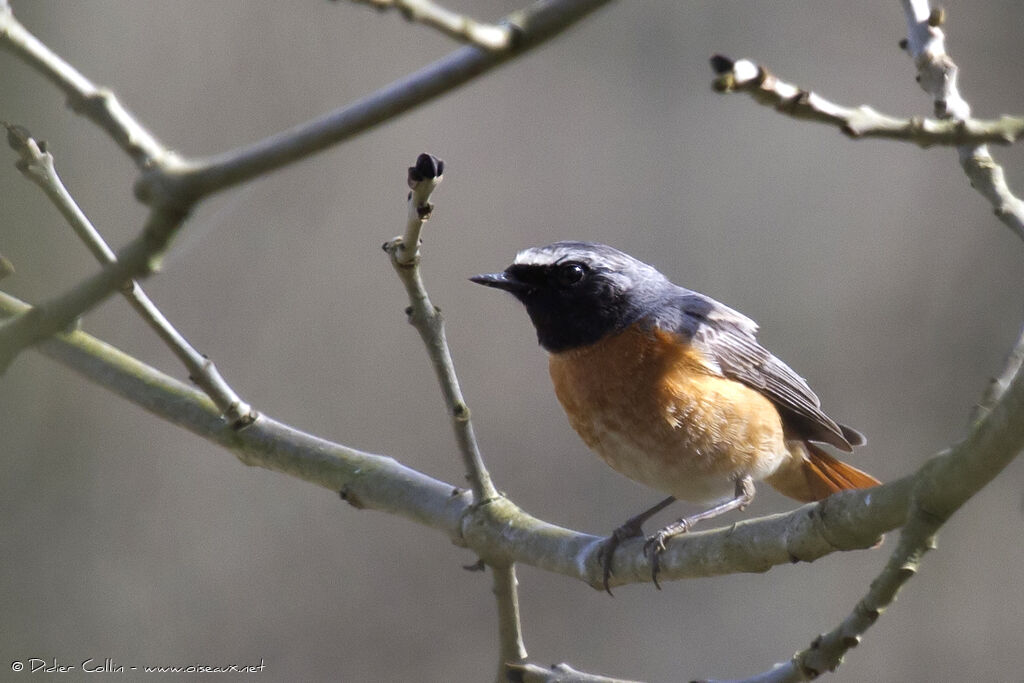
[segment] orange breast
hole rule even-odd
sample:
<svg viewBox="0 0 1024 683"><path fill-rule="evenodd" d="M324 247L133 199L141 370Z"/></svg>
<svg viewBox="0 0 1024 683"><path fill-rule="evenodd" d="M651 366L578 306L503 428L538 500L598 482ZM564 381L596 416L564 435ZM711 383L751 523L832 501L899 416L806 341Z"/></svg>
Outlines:
<svg viewBox="0 0 1024 683"><path fill-rule="evenodd" d="M735 478L748 474L758 481L773 473L790 455L784 440L781 420L774 405L754 389L714 374L697 350L670 333L633 327L586 347L550 355L550 370L557 395L572 425L586 443L614 469L639 482L684 500L706 502L733 495Z"/></svg>

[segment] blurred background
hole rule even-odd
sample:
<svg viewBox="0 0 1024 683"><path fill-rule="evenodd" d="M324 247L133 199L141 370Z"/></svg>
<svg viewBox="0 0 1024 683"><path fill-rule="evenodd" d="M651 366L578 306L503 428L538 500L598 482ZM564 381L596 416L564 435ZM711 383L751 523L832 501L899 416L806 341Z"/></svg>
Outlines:
<svg viewBox="0 0 1024 683"><path fill-rule="evenodd" d="M787 80L848 105L866 103L893 115L929 115L932 104L915 84L913 63L896 47L906 28L899 2L809 1L778 3L623 2L610 6L538 51L351 142L202 204L147 290L174 323L257 409L306 431L399 460L437 478L459 483L462 472L438 389L417 335L404 321L405 294L379 246L404 226L405 169L424 150L443 158L447 167L425 235L424 276L434 301L445 310L449 338L487 462L500 489L541 519L601 535L661 497L608 470L572 433L550 389L545 358L523 309L510 297L467 283L470 274L502 269L522 247L570 238L607 242L656 265L675 281L718 298L761 322L761 341L808 379L829 413L870 435L852 462L885 480L901 477L965 433L970 410L1015 339L1023 318L1024 246L969 186L952 150L846 138L831 128L785 118L743 96L714 95L707 58L715 52L758 60ZM491 681L497 645L490 577L460 568L476 559L436 533L385 515L354 510L332 493L279 474L243 467L229 454L140 410L37 354L26 351L0 380L0 671L30 656L75 665L90 657L126 665L267 664L261 680ZM184 154L201 156L244 145L361 97L457 48L435 31L343 2L89 0L16 2L13 9L30 30L98 84L109 86L157 137ZM882 550L840 554L767 573L618 588L614 600L580 583L523 566L519 571L525 634L534 661L659 682L752 675L787 657L846 616L885 562L892 540ZM1024 464L1018 460L949 522L920 572L832 679L839 681L1021 680ZM0 54L0 116L48 141L64 180L106 239L117 248L136 235L147 212L132 198L133 164L96 128L67 109L58 91L8 53ZM42 301L96 270L97 265L37 188L19 176L11 151L0 152L0 250L18 269L2 288L29 301ZM1019 2L948 2L948 44L976 116L1024 112ZM83 328L183 380L186 373L119 297L88 314ZM451 1L448 6L492 22L520 6L514 1ZM1018 195L1024 194L1024 158L1016 148L994 150ZM795 504L762 486L748 516L791 509Z"/></svg>

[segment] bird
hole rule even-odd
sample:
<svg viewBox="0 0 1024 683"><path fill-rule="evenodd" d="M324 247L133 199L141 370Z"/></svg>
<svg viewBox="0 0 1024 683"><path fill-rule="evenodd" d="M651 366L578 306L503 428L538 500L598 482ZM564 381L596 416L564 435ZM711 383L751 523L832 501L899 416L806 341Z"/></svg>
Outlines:
<svg viewBox="0 0 1024 683"><path fill-rule="evenodd" d="M524 305L536 331L538 342L549 354L549 369L555 393L571 424L582 440L614 470L669 497L621 524L599 548L604 587L608 592L615 550L622 541L643 535L642 524L677 499L703 505L704 510L681 518L647 537L643 551L649 556L653 582L658 588L659 558L667 540L692 528L697 522L749 506L755 495L755 482L763 481L786 496L802 502L819 501L840 490L868 488L880 484L873 476L835 458L821 446L829 445L847 453L867 442L862 432L835 421L822 411L820 401L804 379L759 343L757 322L710 297L675 284L654 267L612 247L595 242L561 241L520 251L505 271L472 276L471 282L509 292Z"/></svg>

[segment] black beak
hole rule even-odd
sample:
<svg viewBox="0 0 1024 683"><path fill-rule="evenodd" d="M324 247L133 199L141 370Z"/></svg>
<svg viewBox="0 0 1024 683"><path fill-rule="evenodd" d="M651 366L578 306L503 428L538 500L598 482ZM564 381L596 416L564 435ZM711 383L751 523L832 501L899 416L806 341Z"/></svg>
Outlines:
<svg viewBox="0 0 1024 683"><path fill-rule="evenodd" d="M532 285L523 282L511 276L506 272L482 274L468 278L475 283L515 293L518 292L523 292L533 288Z"/></svg>

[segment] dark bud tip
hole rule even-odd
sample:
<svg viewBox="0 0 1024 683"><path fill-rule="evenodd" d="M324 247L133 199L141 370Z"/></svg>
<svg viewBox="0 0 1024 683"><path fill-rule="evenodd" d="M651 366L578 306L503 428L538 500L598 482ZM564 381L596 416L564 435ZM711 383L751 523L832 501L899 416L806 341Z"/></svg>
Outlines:
<svg viewBox="0 0 1024 683"><path fill-rule="evenodd" d="M903 50L907 49L909 45L909 42L907 38L902 38L898 43L899 48Z"/></svg>
<svg viewBox="0 0 1024 683"><path fill-rule="evenodd" d="M720 75L730 72L733 68L735 63L732 59L720 54L715 54L710 59L710 64L715 74Z"/></svg>
<svg viewBox="0 0 1024 683"><path fill-rule="evenodd" d="M410 183L422 181L428 179L434 179L439 177L443 174L445 162L429 154L424 153L419 155L414 166L408 169L408 178Z"/></svg>
<svg viewBox="0 0 1024 683"><path fill-rule="evenodd" d="M7 139L8 143L13 150L20 152L25 149L32 136L26 128L20 125L14 124L5 124L7 131Z"/></svg>

